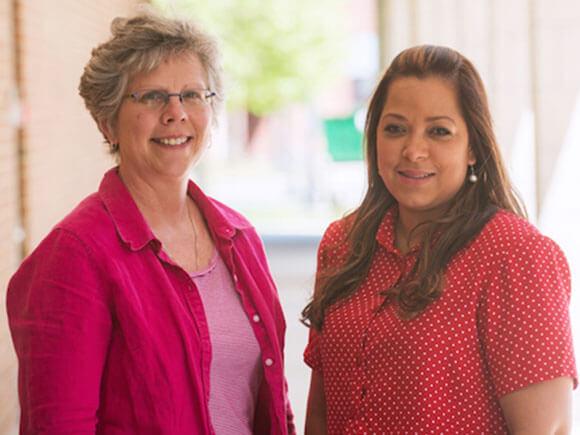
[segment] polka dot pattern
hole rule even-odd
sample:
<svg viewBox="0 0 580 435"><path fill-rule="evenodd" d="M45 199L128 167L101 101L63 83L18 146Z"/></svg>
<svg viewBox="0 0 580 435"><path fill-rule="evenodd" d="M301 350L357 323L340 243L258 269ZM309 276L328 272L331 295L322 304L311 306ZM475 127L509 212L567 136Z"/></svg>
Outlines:
<svg viewBox="0 0 580 435"><path fill-rule="evenodd" d="M328 434L464 433L491 434L508 433L498 400L501 396L534 383L562 376L576 377L568 308L570 296L570 274L564 255L556 244L524 220L506 211L499 211L473 241L454 257L446 270L446 285L442 296L412 321L400 320L392 304L380 310L383 299L378 293L389 288L403 275L409 272L416 259L416 251L403 256L394 246L394 210L389 210L376 234L379 245L368 275L354 295L329 309L321 334L311 329L309 342L304 354L305 362L314 369L322 371L327 405ZM337 221L328 228L319 247L319 271L335 267L346 257L344 221Z"/></svg>

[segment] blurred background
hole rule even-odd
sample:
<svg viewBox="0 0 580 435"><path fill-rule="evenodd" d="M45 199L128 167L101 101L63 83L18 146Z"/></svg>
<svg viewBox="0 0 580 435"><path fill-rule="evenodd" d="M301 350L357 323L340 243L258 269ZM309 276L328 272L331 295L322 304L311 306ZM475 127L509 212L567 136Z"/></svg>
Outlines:
<svg viewBox="0 0 580 435"><path fill-rule="evenodd" d="M142 2L173 15L192 17L221 41L227 78L227 106L214 133L212 146L191 175L209 194L245 213L263 237L287 318L287 366L291 398L300 429L303 425L310 370L301 362L308 331L297 321L312 289L317 244L327 224L357 206L365 187L361 145L361 132L367 101L383 69L402 48L422 43L443 44L460 50L476 64L488 89L497 134L513 180L526 203L531 221L563 247L573 272L572 314L577 348L580 344L579 302L580 240L580 199L577 175L580 158L580 26L580 3L575 0L381 0L153 0L60 0L56 3L37 0L0 0L0 295L5 301L5 287L21 260L78 201L96 189L104 171L114 164L76 89L91 48L108 37L110 20L115 16L131 14ZM0 312L0 434L17 434L18 411L16 381L16 363L3 306ZM580 434L580 393L575 393L575 430Z"/></svg>

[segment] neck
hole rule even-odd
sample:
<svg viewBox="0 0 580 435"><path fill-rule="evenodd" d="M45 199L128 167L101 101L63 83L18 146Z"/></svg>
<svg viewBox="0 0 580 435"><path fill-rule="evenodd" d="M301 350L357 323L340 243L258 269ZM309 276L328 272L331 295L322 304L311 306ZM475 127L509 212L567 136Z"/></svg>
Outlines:
<svg viewBox="0 0 580 435"><path fill-rule="evenodd" d="M123 170L122 164L119 168L119 174L134 200L151 227L155 228L158 224L169 223L177 223L184 217L187 212L187 187L188 181L187 177L177 178L156 178L155 180L147 179L130 171Z"/></svg>
<svg viewBox="0 0 580 435"><path fill-rule="evenodd" d="M411 244L409 238L410 231L404 228L404 227L400 220L395 221L395 245L402 254L406 254L410 249Z"/></svg>
<svg viewBox="0 0 580 435"><path fill-rule="evenodd" d="M406 253L414 246L420 244L422 236L422 230L420 226L416 231L412 231L419 225L429 220L428 218L422 218L416 215L410 215L399 209L399 214L395 223L395 243L397 247L402 253Z"/></svg>

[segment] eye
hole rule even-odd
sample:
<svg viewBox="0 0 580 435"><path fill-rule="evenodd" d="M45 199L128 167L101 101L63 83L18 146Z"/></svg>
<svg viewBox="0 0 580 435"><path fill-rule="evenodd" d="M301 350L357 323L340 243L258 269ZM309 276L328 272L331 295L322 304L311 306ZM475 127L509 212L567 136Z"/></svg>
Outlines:
<svg viewBox="0 0 580 435"><path fill-rule="evenodd" d="M406 132L406 128L402 125L396 124L387 124L384 128L384 130L388 135L393 136L398 136L403 134Z"/></svg>
<svg viewBox="0 0 580 435"><path fill-rule="evenodd" d="M187 90L181 93L181 95L184 102L198 104L204 101L204 98L200 92L195 90Z"/></svg>
<svg viewBox="0 0 580 435"><path fill-rule="evenodd" d="M167 99L167 93L159 90L149 90L151 91L146 91L139 95L138 94L137 100L141 103L149 105L154 105L163 104Z"/></svg>
<svg viewBox="0 0 580 435"><path fill-rule="evenodd" d="M434 136L444 137L450 135L451 135L451 131L448 129L444 127L434 127L429 130L429 133Z"/></svg>

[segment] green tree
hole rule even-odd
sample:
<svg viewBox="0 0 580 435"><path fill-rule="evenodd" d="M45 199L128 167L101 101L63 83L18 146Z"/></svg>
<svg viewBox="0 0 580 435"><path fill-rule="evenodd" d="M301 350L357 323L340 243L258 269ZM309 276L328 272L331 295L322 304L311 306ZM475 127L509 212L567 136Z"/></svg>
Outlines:
<svg viewBox="0 0 580 435"><path fill-rule="evenodd" d="M343 0L154 0L153 4L165 13L192 18L220 39L227 82L227 97L230 107L243 108L257 115L268 114L290 103L309 99L322 86L339 73L344 58L344 31Z"/></svg>

